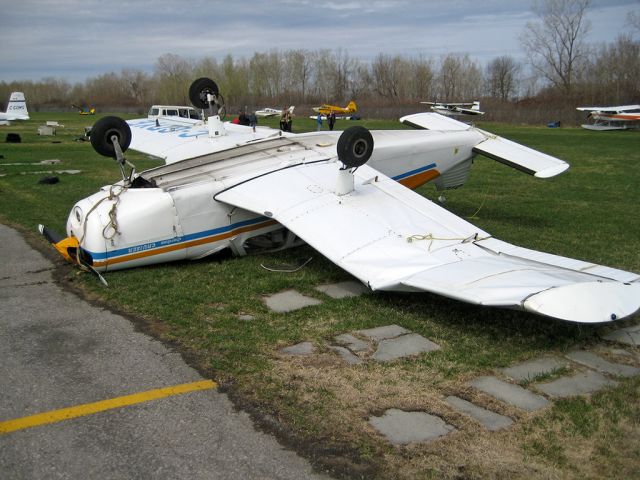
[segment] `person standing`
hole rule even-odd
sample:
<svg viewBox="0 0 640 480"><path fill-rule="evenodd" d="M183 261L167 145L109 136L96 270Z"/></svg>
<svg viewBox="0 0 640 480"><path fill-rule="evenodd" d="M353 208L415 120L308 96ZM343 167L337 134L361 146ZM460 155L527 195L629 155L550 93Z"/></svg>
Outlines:
<svg viewBox="0 0 640 480"><path fill-rule="evenodd" d="M329 130L331 130L332 131L334 127L336 119L336 116L334 112L331 112L328 116L328 120Z"/></svg>
<svg viewBox="0 0 640 480"><path fill-rule="evenodd" d="M316 119L317 123L317 131L320 131L322 128L322 114L320 113L319 112Z"/></svg>

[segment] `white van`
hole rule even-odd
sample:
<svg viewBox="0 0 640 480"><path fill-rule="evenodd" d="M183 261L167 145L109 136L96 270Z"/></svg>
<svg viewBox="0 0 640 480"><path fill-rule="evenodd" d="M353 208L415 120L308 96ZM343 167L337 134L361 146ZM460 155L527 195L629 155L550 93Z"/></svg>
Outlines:
<svg viewBox="0 0 640 480"><path fill-rule="evenodd" d="M163 117L176 117L194 120L201 120L202 118L200 112L196 109L192 107L186 106L153 105L148 112L148 119L155 119Z"/></svg>

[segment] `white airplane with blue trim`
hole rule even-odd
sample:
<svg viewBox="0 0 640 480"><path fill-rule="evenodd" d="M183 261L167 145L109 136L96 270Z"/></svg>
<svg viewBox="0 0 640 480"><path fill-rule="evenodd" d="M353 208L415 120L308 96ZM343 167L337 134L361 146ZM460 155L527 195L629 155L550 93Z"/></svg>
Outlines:
<svg viewBox="0 0 640 480"><path fill-rule="evenodd" d="M458 188L466 182L475 154L481 154L541 179L557 176L570 166L564 161L436 113L419 113L399 119L414 130L370 131L358 125L341 132L326 131L295 134L273 130L262 137L238 143L225 129L213 107L205 125L177 130L139 128L116 117L104 117L94 125L90 140L97 153L117 159L123 178L73 205L68 219L66 239L41 225L39 230L65 258L102 277L101 273L164 262L202 258L227 249L239 256L264 248L279 249L305 242L374 291L426 291L478 305L518 309L570 322L596 323L620 320L635 314L640 308L640 275L630 272L520 247L500 240L411 190L432 180L439 189ZM135 145L137 150L164 158L167 164L138 173L133 168L127 173L124 152ZM192 86L190 97L195 106L214 105L218 87L211 81Z"/></svg>
<svg viewBox="0 0 640 480"><path fill-rule="evenodd" d="M9 99L6 112L0 112L0 124L6 125L9 121L24 120L28 120L30 119L27 108L25 96L23 92L12 92Z"/></svg>

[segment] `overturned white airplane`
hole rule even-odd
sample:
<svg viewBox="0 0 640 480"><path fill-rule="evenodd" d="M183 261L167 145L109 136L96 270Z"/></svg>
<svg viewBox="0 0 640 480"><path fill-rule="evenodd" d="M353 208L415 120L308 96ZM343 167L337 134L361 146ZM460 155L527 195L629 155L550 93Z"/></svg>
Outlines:
<svg viewBox="0 0 640 480"><path fill-rule="evenodd" d="M214 106L206 127L138 129L113 116L96 122L90 139L98 153L116 158L122 169L123 179L76 203L67 221L67 238L62 238L41 225L40 230L64 257L98 273L170 261L201 258L227 248L242 256L258 245L286 248L303 240L373 290L402 291L427 291L475 304L519 309L568 321L583 323L609 322L633 315L640 307L640 276L633 273L523 248L502 241L410 190L433 179L439 188L455 188L465 183L474 155L480 153L540 178L552 177L570 166L561 160L432 112L405 116L400 121L421 130L370 131L358 126L339 132L286 133L275 130L261 138L223 132L227 127L215 114L216 87L206 87L190 96L196 107ZM139 151L164 158L167 164L136 174L134 168L127 175L123 153L131 141Z"/></svg>
<svg viewBox="0 0 640 480"><path fill-rule="evenodd" d="M2 124L6 125L9 121L24 120L28 120L30 119L27 108L25 96L23 92L12 92L9 99L6 112L0 112L0 125Z"/></svg>
<svg viewBox="0 0 640 480"><path fill-rule="evenodd" d="M486 112L480 111L480 101L454 103L438 102L430 102L424 101L419 103L430 105L431 110L442 115L448 116L471 115L483 115Z"/></svg>

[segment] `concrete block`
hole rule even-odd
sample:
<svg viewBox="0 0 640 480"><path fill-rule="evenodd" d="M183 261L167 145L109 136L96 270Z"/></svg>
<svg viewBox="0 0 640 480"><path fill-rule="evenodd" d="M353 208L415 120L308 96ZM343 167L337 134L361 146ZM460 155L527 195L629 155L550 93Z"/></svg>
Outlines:
<svg viewBox="0 0 640 480"><path fill-rule="evenodd" d="M374 360L382 362L386 361L390 361L419 354L419 353L428 352L440 349L440 346L418 334L410 334L380 341L377 350L372 356Z"/></svg>
<svg viewBox="0 0 640 480"><path fill-rule="evenodd" d="M371 417L368 422L391 443L395 445L404 445L429 441L445 435L455 430L453 426L449 425L440 418L423 412L407 412L396 409L389 409L380 417Z"/></svg>
<svg viewBox="0 0 640 480"><path fill-rule="evenodd" d="M629 345L636 346L640 345L640 325L635 325L633 326L619 329L614 331L603 337L606 340L613 341L624 344Z"/></svg>
<svg viewBox="0 0 640 480"><path fill-rule="evenodd" d="M591 371L580 373L571 377L564 377L551 382L536 384L535 387L546 394L553 397L564 398L584 394L588 394L599 390L608 386L618 385L616 381L608 379L599 373Z"/></svg>
<svg viewBox="0 0 640 480"><path fill-rule="evenodd" d="M362 363L362 359L361 359L346 348L339 346L329 346L330 349L338 353L342 359L344 361L350 365L356 365Z"/></svg>
<svg viewBox="0 0 640 480"><path fill-rule="evenodd" d="M610 362L591 352L580 350L567 353L566 357L573 361L607 374L625 377L631 377L640 374L640 369L632 366Z"/></svg>
<svg viewBox="0 0 640 480"><path fill-rule="evenodd" d="M508 368L499 369L500 371L509 377L517 381L529 380L534 378L539 375L550 373L556 370L567 366L567 362L555 357L543 357L521 363Z"/></svg>
<svg viewBox="0 0 640 480"><path fill-rule="evenodd" d="M342 334L334 337L335 342L346 347L354 352L358 352L367 351L369 347L369 343L354 336L350 334Z"/></svg>
<svg viewBox="0 0 640 480"><path fill-rule="evenodd" d="M281 313L297 310L308 306L317 305L323 303L319 300L311 297L305 296L295 290L288 290L266 297L264 301L269 308L273 311Z"/></svg>
<svg viewBox="0 0 640 480"><path fill-rule="evenodd" d="M357 331L356 333L376 341L397 337L404 334L411 333L410 331L404 328L394 324L370 329L362 330Z"/></svg>
<svg viewBox="0 0 640 480"><path fill-rule="evenodd" d="M304 356L313 354L315 350L313 343L307 341L287 347L280 349L280 351L282 354L294 356Z"/></svg>
<svg viewBox="0 0 640 480"><path fill-rule="evenodd" d="M492 396L504 402L530 412L538 410L548 406L551 403L543 397L533 393L519 386L502 381L495 377L489 376L477 378L469 383L471 386Z"/></svg>
<svg viewBox="0 0 640 480"><path fill-rule="evenodd" d="M450 396L446 398L446 402L453 407L470 416L479 422L487 429L491 431L494 431L506 428L513 424L513 420L510 418L485 409L465 400L455 396Z"/></svg>
<svg viewBox="0 0 640 480"><path fill-rule="evenodd" d="M343 282L317 286L315 289L335 299L339 299L358 296L371 291L361 282L353 281L345 281Z"/></svg>

